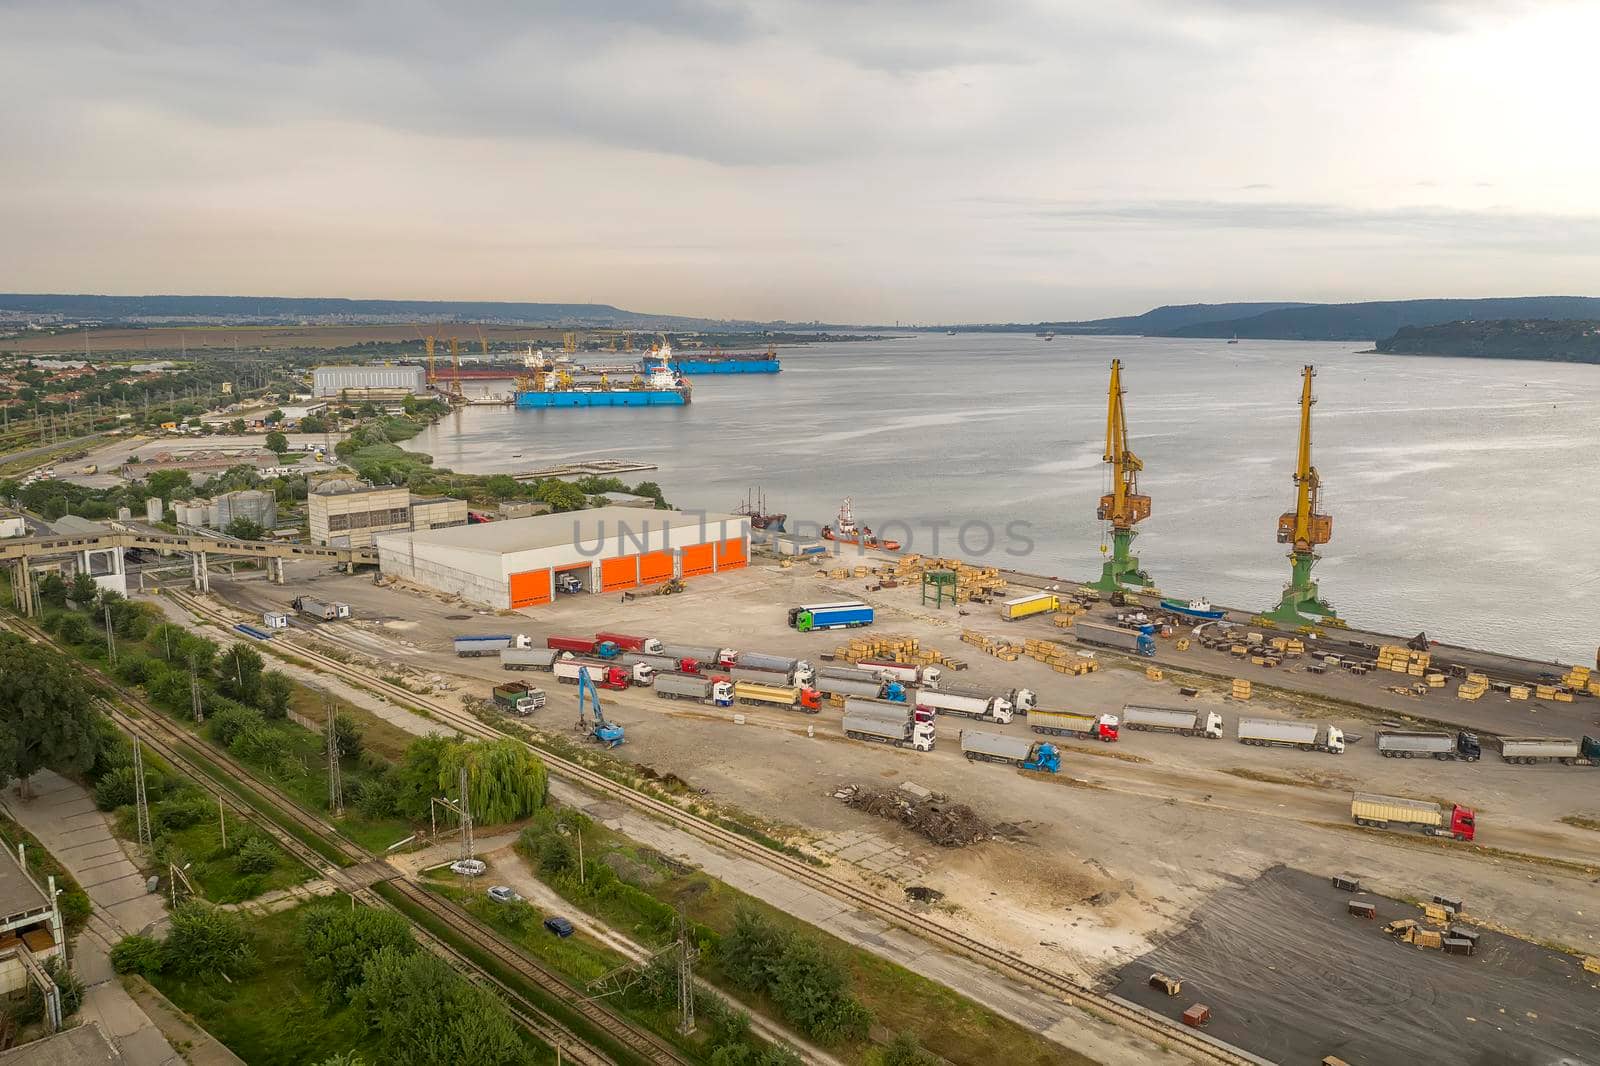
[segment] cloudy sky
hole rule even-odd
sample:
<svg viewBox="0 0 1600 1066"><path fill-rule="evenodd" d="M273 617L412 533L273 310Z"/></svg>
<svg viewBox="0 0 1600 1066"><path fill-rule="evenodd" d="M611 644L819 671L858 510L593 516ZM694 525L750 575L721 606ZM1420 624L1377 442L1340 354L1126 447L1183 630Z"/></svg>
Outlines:
<svg viewBox="0 0 1600 1066"><path fill-rule="evenodd" d="M364 3L0 0L0 291L157 292L600 301L645 311L744 317L893 322L1031 320L1136 312L1161 302L1600 293L1600 135L1594 115L1600 4L1501 0L1135 0L1076 2L594 0Z"/></svg>

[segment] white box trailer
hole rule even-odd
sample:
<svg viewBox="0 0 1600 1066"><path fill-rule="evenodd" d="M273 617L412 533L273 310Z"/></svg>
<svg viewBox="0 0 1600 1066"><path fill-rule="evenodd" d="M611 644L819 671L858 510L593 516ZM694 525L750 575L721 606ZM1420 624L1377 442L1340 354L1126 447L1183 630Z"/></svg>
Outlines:
<svg viewBox="0 0 1600 1066"><path fill-rule="evenodd" d="M1259 746L1284 746L1336 754L1343 753L1345 746L1343 734L1339 728L1330 724L1324 729L1313 723L1271 719L1241 718L1237 724L1237 734L1239 742Z"/></svg>
<svg viewBox="0 0 1600 1066"><path fill-rule="evenodd" d="M1122 724L1131 730L1176 732L1184 736L1202 736L1212 739L1222 738L1224 726L1223 718L1219 713L1188 709L1143 705L1125 705L1122 710Z"/></svg>
<svg viewBox="0 0 1600 1066"><path fill-rule="evenodd" d="M555 662L566 653L557 650L546 648L515 648L509 647L499 651L499 657L502 668L508 670L531 670L552 671Z"/></svg>
<svg viewBox="0 0 1600 1066"><path fill-rule="evenodd" d="M1009 724L1014 718L1014 709L1008 700L997 696L972 696L945 692L941 690L921 688L915 691L913 698L917 706L930 708L936 712L988 721L1000 724Z"/></svg>

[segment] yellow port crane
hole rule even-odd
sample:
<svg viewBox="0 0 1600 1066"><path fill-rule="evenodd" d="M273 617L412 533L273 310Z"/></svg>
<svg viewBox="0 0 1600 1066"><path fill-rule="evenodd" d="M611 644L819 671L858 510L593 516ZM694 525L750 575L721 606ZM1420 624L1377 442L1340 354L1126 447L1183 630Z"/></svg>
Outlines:
<svg viewBox="0 0 1600 1066"><path fill-rule="evenodd" d="M450 389L450 396L459 401L463 396L460 373L461 369L458 338L453 335L450 339L450 350L453 367L453 376Z"/></svg>
<svg viewBox="0 0 1600 1066"><path fill-rule="evenodd" d="M1130 586L1149 587L1154 584L1148 574L1140 569L1138 557L1131 553L1131 543L1136 534L1133 526L1151 515L1151 497L1138 493L1137 478L1144 465L1129 447L1120 360L1113 360L1110 368L1106 444L1103 461L1110 466L1111 491L1101 497L1096 517L1109 525L1111 536L1111 554L1104 562L1101 578L1091 586L1107 593Z"/></svg>
<svg viewBox="0 0 1600 1066"><path fill-rule="evenodd" d="M480 326L474 325L479 339L481 352L486 362L489 360L489 344L483 331Z"/></svg>
<svg viewBox="0 0 1600 1066"><path fill-rule="evenodd" d="M1311 576L1312 566L1320 557L1314 548L1331 540L1333 525L1332 516L1321 512L1321 478L1312 461L1311 412L1315 402L1312 385L1315 372L1313 365L1303 367L1296 471L1293 478L1295 489L1295 509L1280 516L1277 531L1277 543L1290 545L1291 578L1277 607L1264 614L1268 619L1297 626L1318 622L1340 623L1333 608L1320 598L1318 586Z"/></svg>
<svg viewBox="0 0 1600 1066"><path fill-rule="evenodd" d="M576 333L569 332L563 334L563 351L569 354L575 353L578 349L578 339Z"/></svg>

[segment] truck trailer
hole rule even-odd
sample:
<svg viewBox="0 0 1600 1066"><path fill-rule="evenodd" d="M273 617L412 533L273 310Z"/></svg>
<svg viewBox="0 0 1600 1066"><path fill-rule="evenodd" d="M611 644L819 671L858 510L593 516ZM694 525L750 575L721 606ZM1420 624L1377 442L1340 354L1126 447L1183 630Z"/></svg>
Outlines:
<svg viewBox="0 0 1600 1066"><path fill-rule="evenodd" d="M616 632L607 631L595 633L595 640L600 643L612 643L622 650L655 655L664 655L662 642L655 638L630 635Z"/></svg>
<svg viewBox="0 0 1600 1066"><path fill-rule="evenodd" d="M808 714L817 714L821 706L821 695L815 689L798 686L786 686L741 681L733 683L733 697L739 703L799 710Z"/></svg>
<svg viewBox="0 0 1600 1066"><path fill-rule="evenodd" d="M880 677L891 678L907 685L916 685L925 689L937 688L942 675L942 669L935 665L917 665L897 662L890 660L862 660L858 665L863 668L877 673Z"/></svg>
<svg viewBox="0 0 1600 1066"><path fill-rule="evenodd" d="M700 673L700 661L690 658L680 658L649 653L624 651L616 658L618 663L628 665L643 663L650 666L658 673Z"/></svg>
<svg viewBox="0 0 1600 1066"><path fill-rule="evenodd" d="M502 650L512 647L528 647L529 641L525 636L504 634L483 636L469 635L458 635L453 638L454 651L460 657L485 657L499 654Z"/></svg>
<svg viewBox="0 0 1600 1066"><path fill-rule="evenodd" d="M1498 737L1497 741L1503 762L1530 764L1557 761L1567 765L1600 765L1600 751L1586 756L1584 743L1575 738L1553 737Z"/></svg>
<svg viewBox="0 0 1600 1066"><path fill-rule="evenodd" d="M1155 636L1151 633L1094 623L1080 621L1074 625L1073 634L1080 643L1094 645L1131 652L1143 656L1153 656L1155 652Z"/></svg>
<svg viewBox="0 0 1600 1066"><path fill-rule="evenodd" d="M914 702L918 707L926 707L938 713L971 718L1007 725L1013 720L1015 709L1008 699L997 696L972 696L924 688L915 691Z"/></svg>
<svg viewBox="0 0 1600 1066"><path fill-rule="evenodd" d="M859 697L873 699L884 699L904 703L906 699L906 688L897 681L884 681L875 679L859 680L825 676L820 676L813 683L813 687L826 695L844 697Z"/></svg>
<svg viewBox="0 0 1600 1066"><path fill-rule="evenodd" d="M1379 730L1376 735L1377 748L1381 756L1393 758L1432 758L1440 760L1462 759L1469 762L1478 761L1482 753L1479 739L1471 732L1459 731L1453 734L1443 731L1415 730Z"/></svg>
<svg viewBox="0 0 1600 1066"><path fill-rule="evenodd" d="M492 695L494 703L509 712L521 716L526 716L545 706L546 698L543 691L520 682L514 682L493 686Z"/></svg>
<svg viewBox="0 0 1600 1066"><path fill-rule="evenodd" d="M739 652L732 663L727 665L727 669L750 669L781 673L791 676L796 684L809 685L815 680L815 671L812 665L805 660L754 652Z"/></svg>
<svg viewBox="0 0 1600 1066"><path fill-rule="evenodd" d="M941 677L937 691L970 697L987 698L996 696L1010 703L1014 712L1026 712L1037 705L1037 696L1033 690L1025 688L1014 688L996 692L975 686L951 683Z"/></svg>
<svg viewBox="0 0 1600 1066"><path fill-rule="evenodd" d="M959 736L962 753L970 761L988 761L1016 765L1023 769L1057 773L1060 767L1060 756L1054 745L1025 738L972 730L962 730Z"/></svg>
<svg viewBox="0 0 1600 1066"><path fill-rule="evenodd" d="M849 697L845 703L845 710L850 713L869 714L878 714L898 719L909 713L914 720L931 725L935 722L935 716L932 710L912 704L902 703L880 699L857 697Z"/></svg>
<svg viewBox="0 0 1600 1066"><path fill-rule="evenodd" d="M663 643L660 649L660 654L679 659L694 659L704 667L732 665L736 660L738 653L735 649L668 643Z"/></svg>
<svg viewBox="0 0 1600 1066"><path fill-rule="evenodd" d="M733 702L734 685L727 681L714 681L708 678L692 675L672 673L657 674L654 685L655 697L669 699L684 699L716 706L731 706Z"/></svg>
<svg viewBox="0 0 1600 1066"><path fill-rule="evenodd" d="M864 680L869 681L880 680L879 675L875 672L853 664L824 664L816 667L816 674L819 679L824 677L845 680Z"/></svg>
<svg viewBox="0 0 1600 1066"><path fill-rule="evenodd" d="M564 657L567 653L545 648L515 648L509 647L500 651L499 656L501 667L506 670L531 670L550 671L558 659Z"/></svg>
<svg viewBox="0 0 1600 1066"><path fill-rule="evenodd" d="M1119 719L1116 715L1052 711L1035 708L1027 713L1029 729L1036 733L1069 736L1079 736L1108 743L1116 741L1119 735Z"/></svg>
<svg viewBox="0 0 1600 1066"><path fill-rule="evenodd" d="M1241 743L1259 746L1284 746L1336 754L1344 753L1345 745L1343 733L1339 728L1330 724L1324 730L1314 723L1309 723L1270 719L1250 719L1240 718L1237 724L1238 739Z"/></svg>
<svg viewBox="0 0 1600 1066"><path fill-rule="evenodd" d="M1055 593L1039 593L1004 601L1001 606L1000 613L1001 618L1008 621L1015 621L1038 614L1057 611L1060 607L1060 599Z"/></svg>
<svg viewBox="0 0 1600 1066"><path fill-rule="evenodd" d="M1428 835L1447 837L1460 841L1472 841L1475 836L1475 812L1459 805L1444 806L1431 802L1359 792L1352 795L1351 816L1357 825L1385 828L1392 826L1412 827Z"/></svg>
<svg viewBox="0 0 1600 1066"><path fill-rule="evenodd" d="M898 712L886 705L861 707L874 701L850 700L846 705L842 720L843 731L849 738L869 742L885 743L899 747L908 747L918 751L931 751L935 745L935 728L932 721L919 721L914 709L904 704L894 705Z"/></svg>
<svg viewBox="0 0 1600 1066"><path fill-rule="evenodd" d="M291 606L298 612L310 618L321 621L334 620L341 616L337 604L322 601L307 597L298 597L291 601Z"/></svg>
<svg viewBox="0 0 1600 1066"><path fill-rule="evenodd" d="M566 658L555 661L552 671L561 684L578 684L580 670L587 668L591 680L597 687L618 691L627 689L634 678L634 670L648 670L648 667L639 666L628 668L600 661Z"/></svg>
<svg viewBox="0 0 1600 1066"><path fill-rule="evenodd" d="M842 601L833 603L809 604L791 608L788 613L788 625L800 632L841 628L851 628L871 625L874 619L874 612L872 606L860 601Z"/></svg>
<svg viewBox="0 0 1600 1066"><path fill-rule="evenodd" d="M1211 739L1220 739L1223 735L1224 724L1222 716L1216 712L1142 705L1124 705L1122 712L1122 724L1131 730L1174 732L1184 736L1201 736Z"/></svg>

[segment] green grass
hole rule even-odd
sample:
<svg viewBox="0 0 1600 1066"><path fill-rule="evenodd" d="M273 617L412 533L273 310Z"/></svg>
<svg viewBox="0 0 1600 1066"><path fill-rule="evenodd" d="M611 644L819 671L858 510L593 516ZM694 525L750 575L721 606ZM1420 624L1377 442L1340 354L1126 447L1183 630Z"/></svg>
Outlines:
<svg viewBox="0 0 1600 1066"><path fill-rule="evenodd" d="M236 868L234 857L223 848L220 821L214 816L187 828L168 831L161 835L166 842L165 855L168 861L187 866L186 874L198 892L213 903L234 903L253 899L260 895L302 883L310 878L311 871L275 843L277 862L271 870L261 874L241 874ZM132 807L123 807L116 812L114 820L118 835L129 840L137 840L136 818ZM227 819L229 842L237 843L246 834L262 835L261 830L230 814ZM167 868L146 862L145 872L167 877Z"/></svg>
<svg viewBox="0 0 1600 1066"><path fill-rule="evenodd" d="M252 920L251 928L261 965L250 976L231 983L217 978L179 978L158 974L152 982L179 1007L194 1016L203 1027L252 1066L298 1066L317 1062L339 1051L360 1050L369 1063L378 1063L376 1042L367 1036L362 1018L347 1005L329 1011L327 1000L304 973L302 955L295 941L302 908L296 908Z"/></svg>

